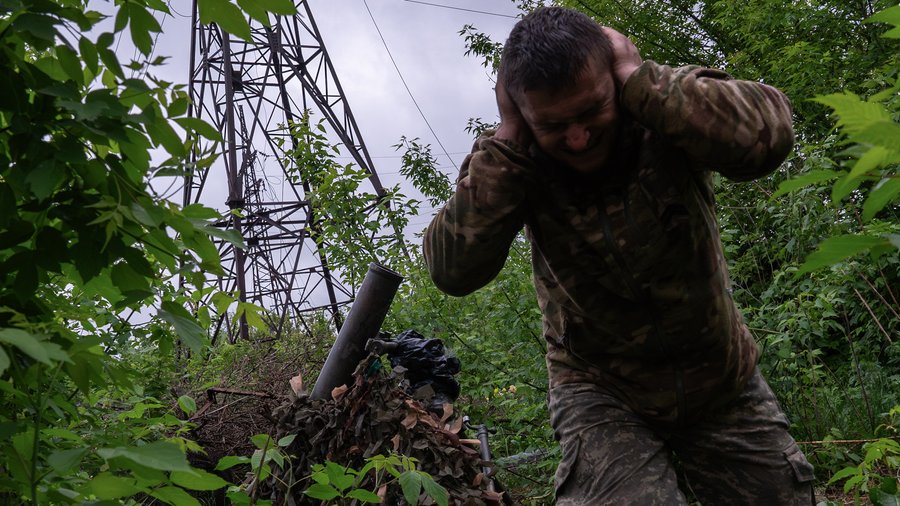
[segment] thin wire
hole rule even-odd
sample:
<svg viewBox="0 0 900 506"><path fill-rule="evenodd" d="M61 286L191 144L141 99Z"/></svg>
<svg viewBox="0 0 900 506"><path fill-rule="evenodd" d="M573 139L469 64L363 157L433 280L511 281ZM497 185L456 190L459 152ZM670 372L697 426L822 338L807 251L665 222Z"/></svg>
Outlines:
<svg viewBox="0 0 900 506"><path fill-rule="evenodd" d="M517 18L516 16L504 14L483 11L463 8L420 1L418 0L404 0L411 3L415 3L424 5L444 8L449 9L469 12L482 14L515 19Z"/></svg>
<svg viewBox="0 0 900 506"><path fill-rule="evenodd" d="M382 155L380 156L371 156L371 158L376 159L399 159L404 157L406 155ZM457 152L448 153L451 155L469 154L471 151L461 151ZM348 156L340 155L342 156L336 156L333 158L340 159L352 159L356 157ZM442 156L439 153L438 156ZM381 174L380 170L378 174Z"/></svg>
<svg viewBox="0 0 900 506"><path fill-rule="evenodd" d="M155 34L149 55L147 57L147 65L143 68L142 73L140 79L144 79L146 76L152 61L153 55L157 46L157 42L161 33L162 33L167 19L170 15L169 13L163 12L163 16L160 25L160 31ZM168 7L171 11L171 1L170 0L166 2Z"/></svg>
<svg viewBox="0 0 900 506"><path fill-rule="evenodd" d="M183 18L189 18L192 16L188 15L182 14L172 7L171 2L172 1L168 1L167 4L168 8L177 15Z"/></svg>
<svg viewBox="0 0 900 506"><path fill-rule="evenodd" d="M406 90L418 111L428 127L443 152L453 164L456 169L458 167L439 138L413 95L402 74L396 62L368 5L366 0L362 0L379 36L398 75Z"/></svg>

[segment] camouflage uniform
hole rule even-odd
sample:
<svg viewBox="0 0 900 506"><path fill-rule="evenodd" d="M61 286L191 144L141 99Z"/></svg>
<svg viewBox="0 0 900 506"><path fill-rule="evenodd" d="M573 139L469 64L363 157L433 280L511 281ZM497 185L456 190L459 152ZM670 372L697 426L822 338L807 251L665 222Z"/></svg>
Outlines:
<svg viewBox="0 0 900 506"><path fill-rule="evenodd" d="M650 446L650 439L675 450L680 436L729 417L745 434L759 427L770 436L744 445L744 452L767 452L781 459L773 471L803 482L803 501L810 502L811 468L786 432L786 421L762 378L755 379L758 349L731 297L728 275L714 212L712 169L733 180L748 180L768 174L780 164L793 145L790 102L776 89L759 83L734 80L724 72L691 66L676 69L646 60L622 87L620 98L622 125L616 151L600 173L585 175L560 166L534 148L531 153L487 135L480 138L462 166L455 195L434 219L425 234L424 252L434 283L449 294L464 295L488 283L502 269L512 240L523 226L531 243L535 287L542 313L551 391L550 406L554 426L565 456L556 476L560 503L566 502L567 469L611 448ZM589 481L571 489L614 490L619 478L609 465L597 459ZM633 426L640 421L644 433L616 436L620 428ZM607 500L606 496L573 496L576 500L595 505ZM572 455L574 441L591 442ZM677 489L669 488L668 497L676 504ZM660 480L662 475L653 470L647 477ZM669 455L659 461L671 470ZM763 416L750 406L765 406ZM744 399L751 391L763 396ZM669 430L676 437L660 439ZM736 493L727 503L740 502ZM740 439L731 432L723 439Z"/></svg>

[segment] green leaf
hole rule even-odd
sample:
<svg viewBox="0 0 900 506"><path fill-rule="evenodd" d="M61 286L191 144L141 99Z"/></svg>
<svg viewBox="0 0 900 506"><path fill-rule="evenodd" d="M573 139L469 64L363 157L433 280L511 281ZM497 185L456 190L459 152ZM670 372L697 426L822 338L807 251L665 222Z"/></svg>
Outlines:
<svg viewBox="0 0 900 506"><path fill-rule="evenodd" d="M134 495L143 491L137 486L136 482L133 478L129 478L116 476L108 472L104 472L96 476L84 486L86 491L101 500L111 500Z"/></svg>
<svg viewBox="0 0 900 506"><path fill-rule="evenodd" d="M157 441L138 447L123 447L98 449L97 454L107 460L119 457L133 461L143 466L164 471L191 471L184 454L178 445L163 441Z"/></svg>
<svg viewBox="0 0 900 506"><path fill-rule="evenodd" d="M212 474L200 469L194 468L190 472L176 471L171 473L170 477L173 483L188 490L205 491L216 490L228 485L228 482L216 475Z"/></svg>
<svg viewBox="0 0 900 506"><path fill-rule="evenodd" d="M5 370L9 367L11 363L9 357L2 347L0 347L0 375L2 375Z"/></svg>
<svg viewBox="0 0 900 506"><path fill-rule="evenodd" d="M211 296L211 302L213 303L216 313L220 315L224 314L227 310L229 306L235 302L235 299L229 293L220 291L215 293Z"/></svg>
<svg viewBox="0 0 900 506"><path fill-rule="evenodd" d="M439 484L430 476L423 474L422 478L422 482L425 493L435 501L438 506L448 506L449 498L449 494L447 490Z"/></svg>
<svg viewBox="0 0 900 506"><path fill-rule="evenodd" d="M56 54L62 68L71 79L76 83L80 85L84 85L84 72L81 66L80 59L74 50L65 45L60 45L56 47Z"/></svg>
<svg viewBox="0 0 900 506"><path fill-rule="evenodd" d="M222 142L222 138L221 133L205 121L197 118L187 117L183 117L173 120L188 132L193 132L210 140L217 142Z"/></svg>
<svg viewBox="0 0 900 506"><path fill-rule="evenodd" d="M250 458L243 456L225 456L220 459L216 465L215 470L219 471L228 469L237 465L246 464L250 463Z"/></svg>
<svg viewBox="0 0 900 506"><path fill-rule="evenodd" d="M251 35L250 26L239 8L227 0L198 0L198 6L200 17L200 22L204 24L214 23L220 26L224 30L241 38L248 42L251 42Z"/></svg>
<svg viewBox="0 0 900 506"><path fill-rule="evenodd" d="M893 25L895 27L883 35L883 37L890 38L900 38L900 11L900 6L893 6L876 13L862 22L866 23L881 22Z"/></svg>
<svg viewBox="0 0 900 506"><path fill-rule="evenodd" d="M64 475L79 465L84 455L88 452L88 448L73 448L75 449L58 450L53 452L47 457L47 461L53 469L60 475Z"/></svg>
<svg viewBox="0 0 900 506"><path fill-rule="evenodd" d="M146 122L145 125L147 132L155 143L164 147L169 154L176 157L182 157L187 154L184 143L182 139L169 123L167 119L161 118L155 120Z"/></svg>
<svg viewBox="0 0 900 506"><path fill-rule="evenodd" d="M228 242L242 249L247 249L244 240L236 230L225 230L212 226L205 226L201 229L209 235Z"/></svg>
<svg viewBox="0 0 900 506"><path fill-rule="evenodd" d="M127 263L121 262L112 267L110 276L113 284L120 290L122 294L133 300L140 300L153 295L148 279L142 275L137 273Z"/></svg>
<svg viewBox="0 0 900 506"><path fill-rule="evenodd" d="M865 152L857 161L847 177L850 178L856 178L878 169L890 163L896 163L896 160L892 160L892 152L881 146L874 146Z"/></svg>
<svg viewBox="0 0 900 506"><path fill-rule="evenodd" d="M290 434L292 435L285 436L279 439L277 443L278 447L284 448L288 446L295 440L296 436L296 434Z"/></svg>
<svg viewBox="0 0 900 506"><path fill-rule="evenodd" d="M319 483L314 483L303 493L315 499L326 501L332 500L340 495L338 491L333 487Z"/></svg>
<svg viewBox="0 0 900 506"><path fill-rule="evenodd" d="M294 15L297 11L294 2L291 0L258 0L258 3L266 10L273 13L281 15Z"/></svg>
<svg viewBox="0 0 900 506"><path fill-rule="evenodd" d="M862 474L858 474L853 476L846 481L844 485L843 489L845 493L849 493L852 489L867 480L866 476Z"/></svg>
<svg viewBox="0 0 900 506"><path fill-rule="evenodd" d="M256 447L261 450L265 449L269 449L274 447L274 442L271 437L267 434L258 434L251 437L251 440Z"/></svg>
<svg viewBox="0 0 900 506"><path fill-rule="evenodd" d="M197 324L195 320L185 308L171 301L163 301L158 316L172 325L178 335L190 349L198 354L207 344L208 339L205 331Z"/></svg>
<svg viewBox="0 0 900 506"><path fill-rule="evenodd" d="M161 31L160 25L153 16L143 7L135 3L128 3L129 14L130 20L130 28L132 39L135 45L144 55L148 55L152 52L153 46L153 42L149 32L157 33Z"/></svg>
<svg viewBox="0 0 900 506"><path fill-rule="evenodd" d="M45 16L26 12L16 18L13 24L16 29L24 31L34 36L50 42L54 42L58 33L54 26L59 21L49 16Z"/></svg>
<svg viewBox="0 0 900 506"><path fill-rule="evenodd" d="M850 92L818 96L812 100L831 107L839 118L838 125L842 126L851 134L858 133L873 123L884 121L891 122L891 117L881 104L864 101L856 95Z"/></svg>
<svg viewBox="0 0 900 506"><path fill-rule="evenodd" d="M874 188L870 192L864 203L862 217L863 221L869 221L888 204L895 200L900 193L900 178L895 177L891 177L883 180Z"/></svg>
<svg viewBox="0 0 900 506"><path fill-rule="evenodd" d="M381 499L378 495L373 492L367 490L361 489L355 489L346 494L346 498L355 499L366 503L379 504L381 503Z"/></svg>
<svg viewBox="0 0 900 506"><path fill-rule="evenodd" d="M900 496L896 492L892 493L877 489L870 490L869 498L873 506L900 506ZM896 483L896 478L890 477L885 478L885 482L892 482Z"/></svg>
<svg viewBox="0 0 900 506"><path fill-rule="evenodd" d="M828 484L834 483L840 480L860 473L857 467L847 467L834 474L828 482Z"/></svg>
<svg viewBox="0 0 900 506"><path fill-rule="evenodd" d="M38 338L20 329L12 328L0 329L0 342L6 343L13 346L34 359L46 365L52 365L47 351Z"/></svg>
<svg viewBox="0 0 900 506"><path fill-rule="evenodd" d="M251 17L267 27L271 25L267 10L263 6L259 0L237 0L237 3L240 8Z"/></svg>
<svg viewBox="0 0 900 506"><path fill-rule="evenodd" d="M259 306L249 302L239 302L235 315L235 322L242 316L246 319L248 325L249 325L256 329L264 332L268 330L268 325L264 320L260 314L264 310Z"/></svg>
<svg viewBox="0 0 900 506"><path fill-rule="evenodd" d="M422 478L421 474L415 471L405 471L398 478L404 497L408 504L413 505L418 504L418 499L421 493L422 487Z"/></svg>
<svg viewBox="0 0 900 506"><path fill-rule="evenodd" d="M216 210L205 206L201 204L190 204L190 205L183 207L181 211L186 218L193 220L214 220L221 219L221 214Z"/></svg>
<svg viewBox="0 0 900 506"><path fill-rule="evenodd" d="M95 75L98 73L98 60L99 56L95 44L85 37L81 37L79 40L79 49L82 60L87 68Z"/></svg>
<svg viewBox="0 0 900 506"><path fill-rule="evenodd" d="M892 152L892 160L894 164L900 155L900 124L890 120L883 120L868 124L856 135L852 138L857 142L871 144L884 147Z"/></svg>
<svg viewBox="0 0 900 506"><path fill-rule="evenodd" d="M831 195L832 195L832 199L835 203L839 202L852 192L860 187L864 180L863 178L856 178L852 179L845 177L833 184Z"/></svg>
<svg viewBox="0 0 900 506"><path fill-rule="evenodd" d="M178 398L177 402L180 408L185 414L189 416L196 412L197 408L196 403L193 398L187 395L183 395Z"/></svg>
<svg viewBox="0 0 900 506"><path fill-rule="evenodd" d="M329 461L325 463L325 470L331 484L333 484L338 490L343 491L351 487L355 481L353 475L348 475L346 470L343 466Z"/></svg>
<svg viewBox="0 0 900 506"><path fill-rule="evenodd" d="M255 504L262 506L260 500L252 501L247 492L247 491L240 489L235 490L233 489L226 494L226 496L232 505L237 506L241 506Z"/></svg>
<svg viewBox="0 0 900 506"><path fill-rule="evenodd" d="M174 506L201 506L198 500L193 497L184 490L180 488L172 486L165 486L152 491L149 495Z"/></svg>
<svg viewBox="0 0 900 506"><path fill-rule="evenodd" d="M124 72L114 52L107 47L98 46L97 49L100 59L109 71L116 77L123 79L125 78Z"/></svg>
<svg viewBox="0 0 900 506"><path fill-rule="evenodd" d="M786 180L780 183L776 192L772 195L772 199L776 198L793 191L813 184L831 180L838 178L841 174L839 172L828 170L814 170L791 179Z"/></svg>
<svg viewBox="0 0 900 506"><path fill-rule="evenodd" d="M808 256L795 275L797 276L828 266L835 264L845 259L886 243L885 238L861 235L842 235L828 238L820 243L817 250Z"/></svg>

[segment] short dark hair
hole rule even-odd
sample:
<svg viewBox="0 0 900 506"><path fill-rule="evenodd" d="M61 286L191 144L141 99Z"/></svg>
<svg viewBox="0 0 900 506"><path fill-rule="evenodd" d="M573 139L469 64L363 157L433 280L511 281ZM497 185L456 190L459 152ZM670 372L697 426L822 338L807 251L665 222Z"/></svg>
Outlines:
<svg viewBox="0 0 900 506"><path fill-rule="evenodd" d="M499 81L514 98L529 90L560 90L575 83L591 60L606 66L612 59L611 43L599 24L583 13L563 7L542 7L535 10L516 23L503 48L498 76Z"/></svg>

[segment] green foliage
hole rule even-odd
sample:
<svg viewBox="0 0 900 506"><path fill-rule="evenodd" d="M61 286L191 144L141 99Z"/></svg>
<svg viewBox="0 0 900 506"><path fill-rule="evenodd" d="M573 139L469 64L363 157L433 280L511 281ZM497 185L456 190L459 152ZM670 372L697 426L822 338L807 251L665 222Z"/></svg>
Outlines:
<svg viewBox="0 0 900 506"><path fill-rule="evenodd" d="M407 224L410 215L415 215L415 201L406 199L397 186L385 189L381 196L363 190L362 185L370 176L367 170L349 164L341 165L335 159L339 147L330 145L322 121L312 126L308 110L301 120L289 126L294 145L286 151L288 172L294 183L300 184L301 176L309 185L306 195L318 213L317 220L311 229L311 235L330 263L346 282L355 290L361 283L371 261L390 267L392 259L401 259L404 255L405 243L399 235Z"/></svg>
<svg viewBox="0 0 900 506"><path fill-rule="evenodd" d="M448 491L440 485L427 473L416 469L416 459L401 455L377 455L366 459L366 464L359 471L327 461L323 464L312 465L311 485L303 492L312 498L346 505L348 500L356 500L362 503L381 504L383 499L375 492L383 489L382 494L387 494L388 487L398 484L408 505L416 505L423 494L440 506L447 506L449 499ZM371 471L375 475L373 491L360 487Z"/></svg>
<svg viewBox="0 0 900 506"><path fill-rule="evenodd" d="M849 466L835 473L827 483L831 484L845 480L843 488L845 493L853 491L856 503L859 504L862 492L868 494L871 503L877 506L896 505L900 499L897 474L900 473L900 443L893 439L880 439L864 445L865 457L857 466ZM886 477L880 473L887 473Z"/></svg>
<svg viewBox="0 0 900 506"><path fill-rule="evenodd" d="M210 125L184 116L189 105L185 87L156 79L149 71L166 60L160 57L147 61L161 28L153 14L171 14L160 0L133 0L117 4L111 31L96 33L104 16L80 0L6 1L0 21L0 68L5 76L0 87L0 417L0 502L41 504L115 500L140 494L173 504L196 504L184 489L188 482L218 489L222 484L188 465L184 453L201 449L184 437L189 427L153 396L164 393L174 370L174 348L180 342L196 354L205 353L210 309L202 301L206 276L223 272L212 236L240 245L240 238L212 226L221 216L199 204L182 209L166 200L153 189L167 178L183 176L194 136L220 137ZM121 62L112 48L116 37L129 37L141 55L138 61ZM233 13L215 10L202 14L207 21L226 23ZM284 1L266 1L267 10L284 10ZM201 154L200 164L211 163L212 152ZM192 409L190 400L180 399L183 411ZM146 315L142 323L134 323L136 314ZM161 159L150 160L153 149Z"/></svg>

